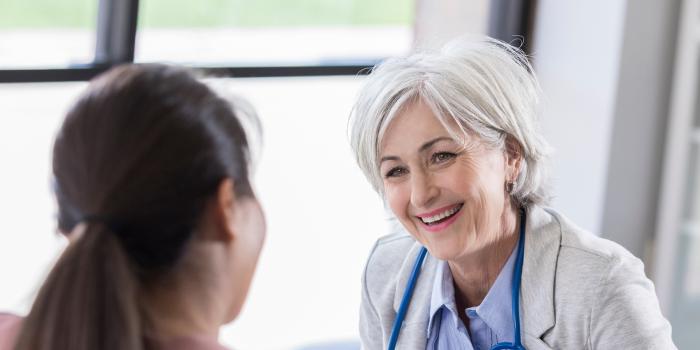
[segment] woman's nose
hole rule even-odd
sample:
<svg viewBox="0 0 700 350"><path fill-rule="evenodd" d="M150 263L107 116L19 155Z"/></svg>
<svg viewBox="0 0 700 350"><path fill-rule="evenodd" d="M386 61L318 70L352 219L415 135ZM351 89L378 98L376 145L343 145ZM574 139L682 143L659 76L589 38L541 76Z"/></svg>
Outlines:
<svg viewBox="0 0 700 350"><path fill-rule="evenodd" d="M428 208L434 201L437 197L439 193L437 186L435 186L430 175L422 172L413 172L411 179L411 201L413 206L417 208Z"/></svg>

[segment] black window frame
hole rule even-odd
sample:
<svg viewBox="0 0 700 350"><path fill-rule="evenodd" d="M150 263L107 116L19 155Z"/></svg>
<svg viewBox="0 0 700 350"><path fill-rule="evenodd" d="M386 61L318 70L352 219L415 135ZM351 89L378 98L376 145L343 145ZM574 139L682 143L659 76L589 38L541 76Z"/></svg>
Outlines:
<svg viewBox="0 0 700 350"><path fill-rule="evenodd" d="M52 82L86 81L115 66L134 62L134 53L138 20L139 0L99 0L98 5L95 52L93 62L89 64L50 69L0 69L0 83L29 83ZM238 78L362 75L368 74L377 63L381 62L382 58L371 60L347 62L331 62L316 65L240 66L211 67L203 66L188 66L216 77ZM536 0L492 0L489 8L488 34L493 37L510 43L515 38L523 38L523 49L527 52L532 45L531 40Z"/></svg>

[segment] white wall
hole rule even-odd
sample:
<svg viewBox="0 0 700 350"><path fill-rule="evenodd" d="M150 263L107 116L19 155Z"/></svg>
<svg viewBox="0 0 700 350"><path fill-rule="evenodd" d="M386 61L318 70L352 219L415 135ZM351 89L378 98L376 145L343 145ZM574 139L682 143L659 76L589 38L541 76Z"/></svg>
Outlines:
<svg viewBox="0 0 700 350"><path fill-rule="evenodd" d="M534 64L544 92L542 123L544 134L556 151L553 157L552 172L554 199L551 205L566 215L579 225L596 233L600 233L608 163L611 131L614 119L616 91L625 14L626 0L561 1L557 0L542 0L537 2L537 8L532 51Z"/></svg>
<svg viewBox="0 0 700 350"><path fill-rule="evenodd" d="M544 91L543 116L542 124L547 138L556 150L553 165L554 200L552 206L562 211L583 227L617 242L648 263L651 258L658 199L664 142L680 0L659 1L653 0L595 0L582 2L543 0L538 2L534 34L533 54L535 67Z"/></svg>
<svg viewBox="0 0 700 350"><path fill-rule="evenodd" d="M602 228L604 237L614 240L648 262L652 253L649 249L654 238L660 194L660 181L666 128L669 120L669 102L678 28L680 0L636 0L628 3L626 17L618 83L614 124L612 132Z"/></svg>

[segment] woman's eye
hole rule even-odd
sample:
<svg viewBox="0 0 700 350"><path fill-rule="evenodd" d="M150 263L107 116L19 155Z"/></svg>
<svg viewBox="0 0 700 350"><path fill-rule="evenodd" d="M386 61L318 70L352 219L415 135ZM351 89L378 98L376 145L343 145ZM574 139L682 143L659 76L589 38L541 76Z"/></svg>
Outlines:
<svg viewBox="0 0 700 350"><path fill-rule="evenodd" d="M393 177L398 177L403 175L406 173L406 169L405 169L401 167L397 167L389 170L385 175L386 178Z"/></svg>
<svg viewBox="0 0 700 350"><path fill-rule="evenodd" d="M451 159L455 157L457 155L456 154L449 152L440 152L433 154L432 159L433 163L441 163Z"/></svg>

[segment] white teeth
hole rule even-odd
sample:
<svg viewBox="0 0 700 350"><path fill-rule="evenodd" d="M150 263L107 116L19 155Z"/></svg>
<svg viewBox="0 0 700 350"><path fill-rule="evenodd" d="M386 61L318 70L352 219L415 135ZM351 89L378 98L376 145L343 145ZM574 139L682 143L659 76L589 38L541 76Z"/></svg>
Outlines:
<svg viewBox="0 0 700 350"><path fill-rule="evenodd" d="M450 216L457 212L461 207L462 206L456 206L436 215L429 217L424 217L420 219L424 222L424 223L429 224L440 220Z"/></svg>

